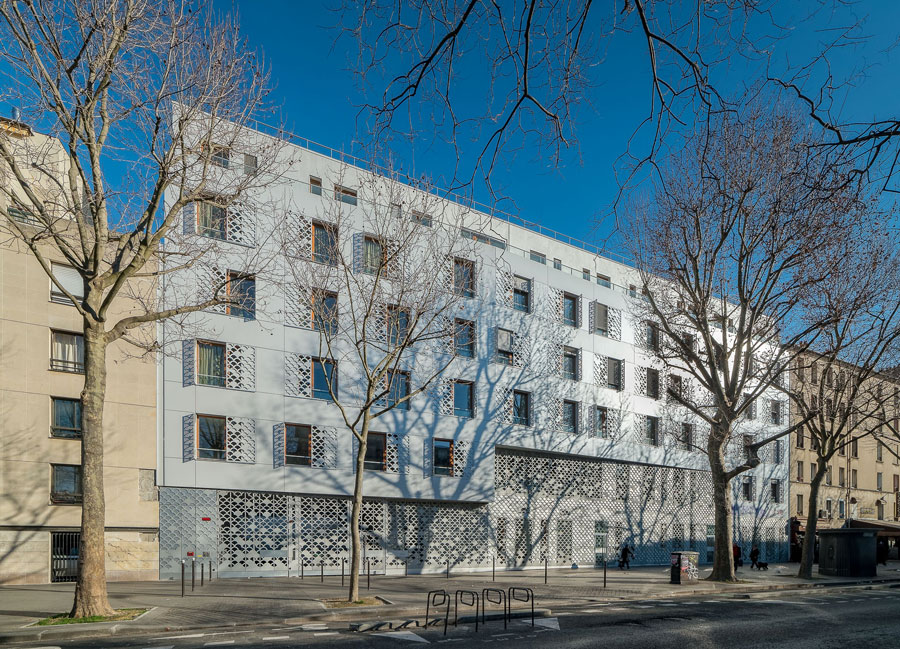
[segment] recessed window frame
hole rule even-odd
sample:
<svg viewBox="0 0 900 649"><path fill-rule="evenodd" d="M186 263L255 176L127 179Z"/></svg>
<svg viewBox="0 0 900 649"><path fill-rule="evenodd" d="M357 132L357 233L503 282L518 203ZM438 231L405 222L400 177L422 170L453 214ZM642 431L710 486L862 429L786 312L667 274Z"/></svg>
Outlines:
<svg viewBox="0 0 900 649"><path fill-rule="evenodd" d="M308 424L285 423L284 442L284 462L286 466L312 466L312 453L313 449L312 440L312 426ZM303 440L305 440L306 451L306 455L295 453L291 453L291 437L295 437L298 442L298 450L303 450Z"/></svg>
<svg viewBox="0 0 900 649"><path fill-rule="evenodd" d="M477 279L476 275L475 262L471 260L460 258L454 258L453 263L453 291L455 295L465 298L474 298L476 294Z"/></svg>
<svg viewBox="0 0 900 649"><path fill-rule="evenodd" d="M409 410L410 406L409 398L403 401L410 393L410 385L411 379L410 372L405 370L388 370L386 376L387 384L386 405L401 410Z"/></svg>
<svg viewBox="0 0 900 649"><path fill-rule="evenodd" d="M328 386L330 381L333 390L337 393L338 387L337 362L328 358L311 358L310 391L311 398L315 399L331 401L332 399ZM324 385L319 385L316 379L317 375L321 375L321 381Z"/></svg>
<svg viewBox="0 0 900 649"><path fill-rule="evenodd" d="M462 418L474 418L475 414L475 399L474 382L460 379L455 379L452 383L453 410L454 416ZM457 388L466 390L468 394L468 408L458 407L457 394Z"/></svg>
<svg viewBox="0 0 900 649"><path fill-rule="evenodd" d="M578 348L563 346L561 357L561 364L560 371L563 378L574 381L579 380L579 370L580 352Z"/></svg>
<svg viewBox="0 0 900 649"><path fill-rule="evenodd" d="M336 266L338 255L338 229L336 225L320 221L312 221L311 228L311 246L312 258L314 262L330 266Z"/></svg>
<svg viewBox="0 0 900 649"><path fill-rule="evenodd" d="M54 329L50 329L50 369L54 371L58 371L70 373L84 374L84 337L83 333ZM54 350L57 336L71 336L74 338L75 360L54 357ZM69 348L68 343L64 347ZM79 338L81 342L79 346Z"/></svg>
<svg viewBox="0 0 900 649"><path fill-rule="evenodd" d="M197 459L204 460L224 461L226 459L228 442L227 435L227 420L225 416L202 414L197 414L195 428L195 447L197 450ZM213 422L217 422L221 424L222 432L222 447L206 446L201 447L201 433L203 421Z"/></svg>
<svg viewBox="0 0 900 649"><path fill-rule="evenodd" d="M358 194L356 190L341 185L335 184L334 187L334 199L348 205L355 206L358 204Z"/></svg>
<svg viewBox="0 0 900 649"><path fill-rule="evenodd" d="M387 468L387 437L386 433L380 432L368 432L366 442L366 450L364 460L364 471L382 472L386 472Z"/></svg>
<svg viewBox="0 0 900 649"><path fill-rule="evenodd" d="M458 318L454 320L453 345L455 355L464 358L474 359L476 356L476 339L477 335L475 322Z"/></svg>
<svg viewBox="0 0 900 649"><path fill-rule="evenodd" d="M256 275L249 275L236 271L227 271L226 294L229 300L226 305L226 314L232 316L250 320L255 320L256 294ZM239 294L236 287L246 287L250 289Z"/></svg>
<svg viewBox="0 0 900 649"><path fill-rule="evenodd" d="M323 196L323 189L322 178L315 176L309 176L309 192L316 195Z"/></svg>
<svg viewBox="0 0 900 649"><path fill-rule="evenodd" d="M55 505L64 504L80 504L83 500L83 468L79 465L60 463L50 463L50 503ZM71 490L62 488L65 482L72 482Z"/></svg>
<svg viewBox="0 0 900 649"><path fill-rule="evenodd" d="M215 387L226 387L227 367L227 348L226 344L221 342L208 340L196 340L196 384L199 385ZM221 376L201 374L200 368L201 358L201 347L216 348L221 354Z"/></svg>
<svg viewBox="0 0 900 649"><path fill-rule="evenodd" d="M82 403L80 399L63 397L51 397L51 416L50 437L57 439L82 439ZM61 426L58 422L59 407L73 404L77 404L74 415L72 419L73 426Z"/></svg>
<svg viewBox="0 0 900 649"><path fill-rule="evenodd" d="M339 315L338 298L338 294L332 291L313 291L311 298L311 328L316 331L320 331L327 336L333 336L337 334L339 324L338 319Z"/></svg>
<svg viewBox="0 0 900 649"><path fill-rule="evenodd" d="M567 399L563 399L560 405L560 421L559 423L560 431L575 435L579 434L580 422L580 404L576 401Z"/></svg>
<svg viewBox="0 0 900 649"><path fill-rule="evenodd" d="M571 293L563 292L560 317L560 322L564 325L576 328L579 326L578 317L578 304L579 296ZM571 314L568 313L571 309Z"/></svg>
<svg viewBox="0 0 900 649"><path fill-rule="evenodd" d="M600 406L598 405L594 407L594 436L600 438L605 438L609 437L609 409L605 406Z"/></svg>
<svg viewBox="0 0 900 649"><path fill-rule="evenodd" d="M432 465L432 474L436 476L454 477L454 443L453 439L439 438L432 439L432 456L433 460ZM440 452L439 454L439 449L443 450L446 449L446 453Z"/></svg>
<svg viewBox="0 0 900 649"><path fill-rule="evenodd" d="M526 313L531 313L532 298L532 280L519 276L513 276L513 284L512 309Z"/></svg>
<svg viewBox="0 0 900 649"><path fill-rule="evenodd" d="M532 423L531 420L531 400L532 396L530 392L519 390L514 390L512 400L512 420L513 424L523 426L530 427Z"/></svg>
<svg viewBox="0 0 900 649"><path fill-rule="evenodd" d="M502 328L498 328L497 333L497 341L496 358L499 363L510 366L513 366L515 362L515 354L514 350L515 342L515 333L511 330ZM508 345L504 349L504 339L508 339Z"/></svg>

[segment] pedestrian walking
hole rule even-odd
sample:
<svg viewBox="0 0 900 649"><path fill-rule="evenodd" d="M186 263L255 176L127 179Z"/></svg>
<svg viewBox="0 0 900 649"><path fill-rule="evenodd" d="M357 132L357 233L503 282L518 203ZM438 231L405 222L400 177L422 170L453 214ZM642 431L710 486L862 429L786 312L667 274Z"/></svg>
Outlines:
<svg viewBox="0 0 900 649"><path fill-rule="evenodd" d="M749 555L751 562L751 569L755 568L759 570L760 568L758 562L760 554L760 551L757 545L753 545Z"/></svg>
<svg viewBox="0 0 900 649"><path fill-rule="evenodd" d="M742 553L740 547L737 543L733 543L732 551L733 553L734 564L735 570L742 565L741 558Z"/></svg>
<svg viewBox="0 0 900 649"><path fill-rule="evenodd" d="M630 560L633 553L627 544L623 544L620 553L620 558L619 565L620 569L625 569L630 570Z"/></svg>

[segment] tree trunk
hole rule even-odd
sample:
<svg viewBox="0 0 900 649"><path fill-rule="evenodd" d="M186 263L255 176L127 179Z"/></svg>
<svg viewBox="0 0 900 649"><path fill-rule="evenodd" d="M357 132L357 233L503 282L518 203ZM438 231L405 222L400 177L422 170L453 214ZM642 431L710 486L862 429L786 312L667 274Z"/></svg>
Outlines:
<svg viewBox="0 0 900 649"><path fill-rule="evenodd" d="M827 467L820 458L816 474L812 476L810 488L806 526L803 542L798 577L811 580L815 551L815 542L818 514L817 509L818 495L823 477Z"/></svg>
<svg viewBox="0 0 900 649"><path fill-rule="evenodd" d="M348 601L354 602L359 600L359 579L361 559L361 552L360 529L359 525L363 499L363 484L366 448L367 444L368 423L366 415L363 423L363 427L361 435L362 439L358 445L358 450L356 460L356 470L350 523L351 541L350 578Z"/></svg>
<svg viewBox="0 0 900 649"><path fill-rule="evenodd" d="M84 358L85 379L82 394L82 451L81 456L83 501L82 505L80 549L78 561L79 567L71 616L77 618L91 616L106 616L114 613L108 601L105 567L105 506L103 464L104 450L103 417L106 386L106 339L102 326L85 320L84 333Z"/></svg>
<svg viewBox="0 0 900 649"><path fill-rule="evenodd" d="M734 563L732 551L732 501L730 481L727 476L721 440L727 439L727 435L721 436L717 439L713 439L715 433L711 431L711 438L708 449L713 487L715 526L715 540L713 564L713 569L708 579L714 581L731 582L735 581Z"/></svg>

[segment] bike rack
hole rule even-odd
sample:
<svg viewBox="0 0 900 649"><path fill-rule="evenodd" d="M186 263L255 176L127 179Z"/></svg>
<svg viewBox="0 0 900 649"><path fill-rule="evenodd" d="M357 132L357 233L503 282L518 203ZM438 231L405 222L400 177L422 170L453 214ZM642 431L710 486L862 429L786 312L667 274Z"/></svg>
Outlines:
<svg viewBox="0 0 900 649"><path fill-rule="evenodd" d="M508 590L509 612L511 616L513 601L530 602L531 606L531 624L534 628L534 594L532 589L525 587L510 587Z"/></svg>
<svg viewBox="0 0 900 649"><path fill-rule="evenodd" d="M426 611L425 628L428 629L430 618L430 609L433 605L435 608L446 605L444 616L444 635L446 635L450 608L450 598L448 593L442 589L434 590L428 592L426 607ZM437 621L439 622L439 617Z"/></svg>
<svg viewBox="0 0 900 649"><path fill-rule="evenodd" d="M504 629L507 629L509 610L508 602L505 591L501 589L489 588L482 589L482 624L486 624L486 620L485 616L488 603L495 604L500 604L502 607L503 615ZM496 599L492 599L495 595Z"/></svg>
<svg viewBox="0 0 900 649"><path fill-rule="evenodd" d="M458 626L458 607L461 602L464 606L475 607L475 631L478 631L479 600L479 596L476 591L466 590L458 590L455 592L454 613L454 626ZM465 600L469 597L469 601Z"/></svg>

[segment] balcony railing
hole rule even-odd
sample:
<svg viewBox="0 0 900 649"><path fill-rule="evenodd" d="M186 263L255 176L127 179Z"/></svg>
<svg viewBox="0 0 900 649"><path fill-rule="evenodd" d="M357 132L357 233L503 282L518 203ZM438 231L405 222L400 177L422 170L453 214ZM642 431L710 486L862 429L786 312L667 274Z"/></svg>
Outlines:
<svg viewBox="0 0 900 649"><path fill-rule="evenodd" d="M50 369L56 371L68 372L71 373L84 374L84 365L83 361L77 361L57 359L50 359Z"/></svg>

